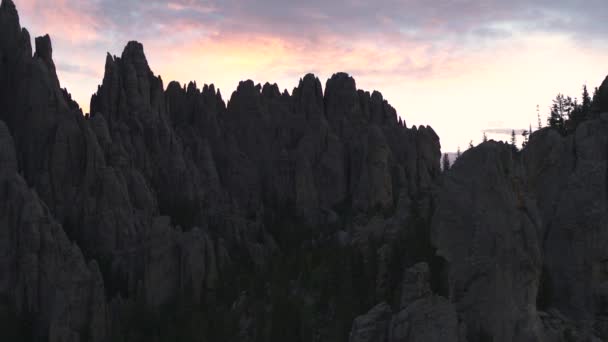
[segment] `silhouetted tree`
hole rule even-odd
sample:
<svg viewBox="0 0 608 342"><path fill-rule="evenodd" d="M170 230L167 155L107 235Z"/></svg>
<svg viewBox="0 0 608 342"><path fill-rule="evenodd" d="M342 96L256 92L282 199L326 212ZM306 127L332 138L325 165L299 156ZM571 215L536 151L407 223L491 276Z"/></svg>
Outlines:
<svg viewBox="0 0 608 342"><path fill-rule="evenodd" d="M599 88L597 87L595 87L594 90L592 101L595 102L598 100L599 94Z"/></svg>
<svg viewBox="0 0 608 342"><path fill-rule="evenodd" d="M483 134L482 140L483 142L487 142L488 140L486 133L485 131Z"/></svg>
<svg viewBox="0 0 608 342"><path fill-rule="evenodd" d="M600 112L600 108L599 89L598 87L595 87L592 98L592 103L590 113L590 118L595 119L599 116Z"/></svg>
<svg viewBox="0 0 608 342"><path fill-rule="evenodd" d="M528 130L524 130L522 133L523 140L522 144L522 148L526 146L528 142L528 138L529 134L530 134Z"/></svg>
<svg viewBox="0 0 608 342"><path fill-rule="evenodd" d="M558 130L563 133L565 133L565 127L564 122L566 117L568 117L573 109L573 102L571 98L567 97L560 93L556 97L553 101L551 108L550 113L548 120L548 124L549 126Z"/></svg>
<svg viewBox="0 0 608 342"><path fill-rule="evenodd" d="M594 102L598 95L598 88L595 88L593 99L590 96L586 85L582 85L582 89L581 104L575 97L574 99L569 96L566 96L560 93L553 99L549 116L547 120L549 126L556 129L563 134L568 134L575 131L579 124L586 120L592 119L597 113L594 107ZM540 117L538 113L538 105L537 107L537 115L539 118L539 129L540 127ZM527 133L531 134L531 130Z"/></svg>
<svg viewBox="0 0 608 342"><path fill-rule="evenodd" d="M556 128L561 130L563 126L563 119L558 108L558 104L553 104L551 108L550 115L548 119L548 125L553 128Z"/></svg>
<svg viewBox="0 0 608 342"><path fill-rule="evenodd" d="M450 168L450 162L449 157L447 153L444 153L442 161L443 169L444 172L449 170Z"/></svg>
<svg viewBox="0 0 608 342"><path fill-rule="evenodd" d="M571 131L574 131L579 124L584 121L592 118L592 100L586 85L583 85L583 88L580 106L575 100L574 107L571 113L569 119L569 127Z"/></svg>
<svg viewBox="0 0 608 342"><path fill-rule="evenodd" d="M585 120L586 113L585 115L582 105L579 105L577 100L575 98L571 105L571 109L569 113L566 128L568 132L572 132L576 130L576 128L581 122Z"/></svg>
<svg viewBox="0 0 608 342"><path fill-rule="evenodd" d="M472 149L474 147L473 142L471 139L468 146L468 149Z"/></svg>
<svg viewBox="0 0 608 342"><path fill-rule="evenodd" d="M563 114L570 116L572 111L575 109L578 104L577 100L572 98L569 96L565 96L564 99L564 107L565 113Z"/></svg>
<svg viewBox="0 0 608 342"><path fill-rule="evenodd" d="M461 154L461 150L459 146L458 146L456 155L456 159L460 158Z"/></svg>
<svg viewBox="0 0 608 342"><path fill-rule="evenodd" d="M537 105L536 107L537 115L538 125L538 129L539 131L542 127L542 123L540 113L539 105Z"/></svg>
<svg viewBox="0 0 608 342"><path fill-rule="evenodd" d="M511 135L511 143L512 147L516 148L516 135L515 130L512 130Z"/></svg>
<svg viewBox="0 0 608 342"><path fill-rule="evenodd" d="M583 85L582 101L581 105L582 109L582 112L584 116L584 119L589 119L591 114L592 102L592 100L588 91L586 85Z"/></svg>

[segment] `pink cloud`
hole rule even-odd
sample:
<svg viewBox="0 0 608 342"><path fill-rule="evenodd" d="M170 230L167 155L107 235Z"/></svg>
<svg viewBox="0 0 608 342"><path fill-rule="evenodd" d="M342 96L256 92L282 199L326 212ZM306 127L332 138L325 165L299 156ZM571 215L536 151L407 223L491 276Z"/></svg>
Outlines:
<svg viewBox="0 0 608 342"><path fill-rule="evenodd" d="M50 34L57 39L67 40L76 44L92 42L100 40L102 36L100 36L100 18L94 15L97 9L93 7L90 1L76 0L72 1L64 0L49 1L43 0L21 0L17 5L21 16L21 20L23 24L40 35L44 32Z"/></svg>
<svg viewBox="0 0 608 342"><path fill-rule="evenodd" d="M194 11L205 14L215 13L218 9L210 3L202 3L199 1L194 1L190 0L190 1L171 2L167 3L167 8L174 11Z"/></svg>

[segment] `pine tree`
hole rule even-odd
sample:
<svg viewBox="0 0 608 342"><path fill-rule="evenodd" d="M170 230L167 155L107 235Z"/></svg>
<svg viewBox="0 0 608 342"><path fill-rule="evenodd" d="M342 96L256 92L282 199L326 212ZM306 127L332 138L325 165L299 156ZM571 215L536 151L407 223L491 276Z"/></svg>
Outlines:
<svg viewBox="0 0 608 342"><path fill-rule="evenodd" d="M592 100L588 91L586 85L583 85L582 101L581 105L582 115L583 119L589 119L591 114L592 102Z"/></svg>
<svg viewBox="0 0 608 342"><path fill-rule="evenodd" d="M458 146L456 155L456 159L460 158L461 154L461 151L460 146Z"/></svg>
<svg viewBox="0 0 608 342"><path fill-rule="evenodd" d="M542 123L540 113L539 105L537 105L536 107L537 115L538 125L538 129L539 131L542 127Z"/></svg>
<svg viewBox="0 0 608 342"><path fill-rule="evenodd" d="M450 168L450 162L449 157L447 153L444 153L442 163L444 172L449 170Z"/></svg>
<svg viewBox="0 0 608 342"><path fill-rule="evenodd" d="M487 132L484 132L482 138L482 142L487 142L488 140L486 133Z"/></svg>
<svg viewBox="0 0 608 342"><path fill-rule="evenodd" d="M571 104L571 109L569 113L566 128L569 133L575 131L579 124L585 120L586 115L584 112L582 104L578 104L578 101L575 99Z"/></svg>
<svg viewBox="0 0 608 342"><path fill-rule="evenodd" d="M557 103L553 103L551 107L550 114L548 120L548 125L553 128L560 128L563 124L563 118L561 117L559 105Z"/></svg>
<svg viewBox="0 0 608 342"><path fill-rule="evenodd" d="M528 138L529 134L530 134L528 130L523 130L522 135L523 139L522 148L526 146L528 142Z"/></svg>
<svg viewBox="0 0 608 342"><path fill-rule="evenodd" d="M590 113L591 118L597 118L599 114L600 108L599 92L599 88L595 86L594 92L592 98L592 103Z"/></svg>
<svg viewBox="0 0 608 342"><path fill-rule="evenodd" d="M565 133L564 121L565 116L570 114L571 98L566 98L563 94L559 93L553 101L550 111L550 114L548 120L548 124L549 126L558 130L563 133Z"/></svg>
<svg viewBox="0 0 608 342"><path fill-rule="evenodd" d="M597 87L595 87L593 95L593 97L592 101L595 102L598 100L599 96L599 88Z"/></svg>
<svg viewBox="0 0 608 342"><path fill-rule="evenodd" d="M511 143L512 147L516 148L516 135L515 130L512 130L511 135Z"/></svg>
<svg viewBox="0 0 608 342"><path fill-rule="evenodd" d="M473 142L471 139L468 146L468 149L472 149L474 147Z"/></svg>
<svg viewBox="0 0 608 342"><path fill-rule="evenodd" d="M572 111L577 105L577 100L569 96L568 96L564 98L564 106L565 114L569 116Z"/></svg>

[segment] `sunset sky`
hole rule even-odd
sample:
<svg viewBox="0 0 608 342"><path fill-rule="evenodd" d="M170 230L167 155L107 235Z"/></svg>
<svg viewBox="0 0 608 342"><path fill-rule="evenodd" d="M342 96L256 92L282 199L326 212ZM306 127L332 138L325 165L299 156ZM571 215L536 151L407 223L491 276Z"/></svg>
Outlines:
<svg viewBox="0 0 608 342"><path fill-rule="evenodd" d="M455 151L459 145L464 150L470 140L479 143L484 130L499 132L536 126L536 104L540 105L543 122L552 98L559 92L579 97L584 82L592 89L600 84L608 72L608 5L605 0L510 0L350 0L266 1L208 0L146 0L15 0L23 26L27 27L33 37L49 33L53 41L54 58L63 87L67 87L84 110L88 111L90 97L102 80L106 52L119 56L129 39L143 42L149 63L154 72L161 75L166 85L173 79L183 83L194 79L200 85L213 83L221 89L224 99L228 99L240 80L251 79L258 83L271 82L291 91L305 73L314 72L324 83L334 72L343 71L353 74L359 88L380 91L397 110L408 126L429 124L440 134L443 151ZM508 135L488 134L491 138L508 140Z"/></svg>

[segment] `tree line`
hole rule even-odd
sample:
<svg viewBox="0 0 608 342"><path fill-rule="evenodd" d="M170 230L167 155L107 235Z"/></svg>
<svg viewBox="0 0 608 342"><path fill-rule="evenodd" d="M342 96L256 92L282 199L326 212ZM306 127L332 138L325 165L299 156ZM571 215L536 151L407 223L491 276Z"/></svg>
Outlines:
<svg viewBox="0 0 608 342"><path fill-rule="evenodd" d="M547 124L548 126L557 130L564 135L574 132L580 123L586 120L595 118L597 114L593 107L594 100L597 100L598 94L598 88L595 88L593 99L589 93L586 85L583 85L583 89L580 103L579 104L578 99L567 96L560 93L553 99L549 115L547 119Z"/></svg>
<svg viewBox="0 0 608 342"><path fill-rule="evenodd" d="M574 133L577 127L584 121L596 118L600 113L594 106L598 98L599 89L596 86L592 97L590 94L586 85L582 85L582 89L581 100L559 93L554 98L549 108L549 113L547 117L547 126L557 130L563 135ZM523 130L521 134L523 140L522 149L528 144L529 138L533 131L531 123L528 130ZM442 169L445 171L450 169L451 165L448 153L444 153L442 159ZM517 133L512 129L510 141L510 145L517 152ZM543 128L539 105L536 109L537 119L537 126L538 130ZM488 142L488 136L483 131L482 142ZM460 157L461 153L460 147L458 147L455 160ZM469 149L473 147L473 141L471 140L468 147Z"/></svg>

